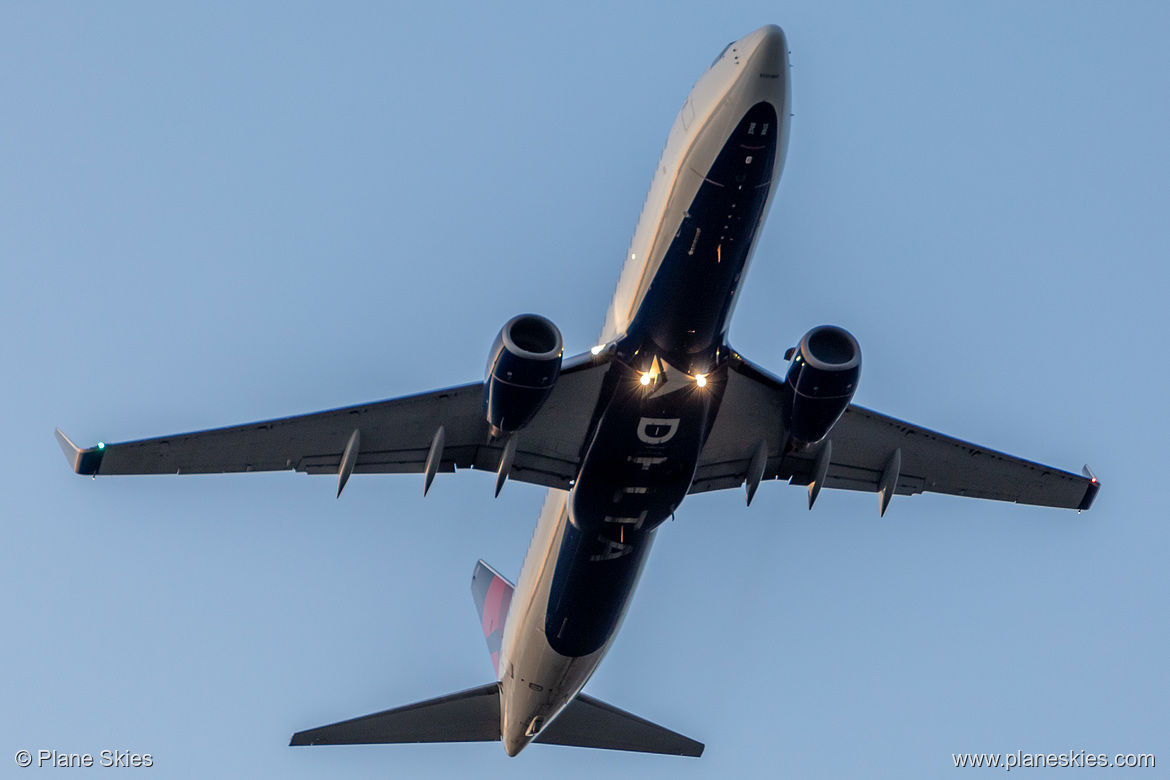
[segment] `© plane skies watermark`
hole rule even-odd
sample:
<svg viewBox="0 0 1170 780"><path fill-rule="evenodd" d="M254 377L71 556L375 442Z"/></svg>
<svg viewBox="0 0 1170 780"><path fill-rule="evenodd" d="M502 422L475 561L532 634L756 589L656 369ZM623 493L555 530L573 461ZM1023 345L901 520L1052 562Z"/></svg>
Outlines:
<svg viewBox="0 0 1170 780"><path fill-rule="evenodd" d="M149 753L140 753L127 750L102 750L95 753L82 753L43 749L35 751L23 750L17 751L14 757L15 763L22 768L149 768L154 766L154 757Z"/></svg>

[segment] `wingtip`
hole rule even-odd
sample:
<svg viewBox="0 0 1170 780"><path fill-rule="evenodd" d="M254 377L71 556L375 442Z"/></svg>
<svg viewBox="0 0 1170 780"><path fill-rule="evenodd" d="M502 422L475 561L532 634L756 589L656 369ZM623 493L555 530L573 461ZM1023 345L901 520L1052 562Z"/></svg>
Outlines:
<svg viewBox="0 0 1170 780"><path fill-rule="evenodd" d="M55 430L55 437L62 451L72 466L80 452L80 450L63 432L58 426Z"/></svg>
<svg viewBox="0 0 1170 780"><path fill-rule="evenodd" d="M1082 471L1083 476L1088 480L1085 494L1077 508L1078 512L1090 509L1100 489L1100 482L1094 473L1086 463Z"/></svg>
<svg viewBox="0 0 1170 780"><path fill-rule="evenodd" d="M100 443L96 448L83 449L75 445L59 428L55 428L55 437L71 468L75 473L85 475L96 475L100 467L105 445Z"/></svg>
<svg viewBox="0 0 1170 780"><path fill-rule="evenodd" d="M300 746L312 746L317 744L317 740L312 737L312 729L300 731L293 734L290 739L289 747Z"/></svg>

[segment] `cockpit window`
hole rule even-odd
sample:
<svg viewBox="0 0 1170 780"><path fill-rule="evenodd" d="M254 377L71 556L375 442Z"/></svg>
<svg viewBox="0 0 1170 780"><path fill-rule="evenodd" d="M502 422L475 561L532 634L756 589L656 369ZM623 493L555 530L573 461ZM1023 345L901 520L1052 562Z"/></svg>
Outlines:
<svg viewBox="0 0 1170 780"><path fill-rule="evenodd" d="M719 61L732 45L733 45L734 41L729 42L714 60L709 67L713 67Z"/></svg>

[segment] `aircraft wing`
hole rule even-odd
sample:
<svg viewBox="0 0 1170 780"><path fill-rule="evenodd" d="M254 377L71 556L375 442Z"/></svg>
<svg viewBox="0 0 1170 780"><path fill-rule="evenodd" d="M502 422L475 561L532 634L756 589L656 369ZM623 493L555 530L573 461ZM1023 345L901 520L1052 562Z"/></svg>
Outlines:
<svg viewBox="0 0 1170 780"><path fill-rule="evenodd" d="M932 492L1062 508L1089 509L1100 485L1087 469L1084 476L1042 465L957 439L851 404L825 439L832 445L823 487L878 492L895 458L901 467L892 469L897 481L893 493L905 495ZM819 450L782 454L784 381L734 354L720 411L700 457L691 493L745 485L754 454L764 441L767 456L763 479L787 479L791 484L808 485L814 481Z"/></svg>
<svg viewBox="0 0 1170 780"><path fill-rule="evenodd" d="M438 428L445 429L438 471L451 472L460 467L497 471L507 442L491 440L483 408L483 384L475 383L427 393L315 413L210 430L79 449L58 429L57 438L75 472L88 475L137 474L179 474L293 470L314 474L339 474L349 442L355 441L356 456L351 473L423 473ZM513 437L518 440L509 478L545 486L568 489L575 475L609 357L586 354L567 361L549 397L533 420Z"/></svg>

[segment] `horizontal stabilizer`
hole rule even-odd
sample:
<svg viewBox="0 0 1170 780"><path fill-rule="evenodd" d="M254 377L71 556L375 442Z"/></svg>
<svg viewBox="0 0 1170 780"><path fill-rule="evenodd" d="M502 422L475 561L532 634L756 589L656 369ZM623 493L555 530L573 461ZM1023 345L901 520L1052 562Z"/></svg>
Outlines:
<svg viewBox="0 0 1170 780"><path fill-rule="evenodd" d="M293 734L291 745L459 742L496 741L500 739L500 711L498 682L457 693Z"/></svg>
<svg viewBox="0 0 1170 780"><path fill-rule="evenodd" d="M368 744L496 741L500 739L500 690L497 682L450 695L293 734L290 745ZM703 744L585 695L579 695L534 739L537 743L699 757L703 751Z"/></svg>
<svg viewBox="0 0 1170 780"><path fill-rule="evenodd" d="M701 756L705 745L675 732L581 693L533 740L537 743L697 757Z"/></svg>

